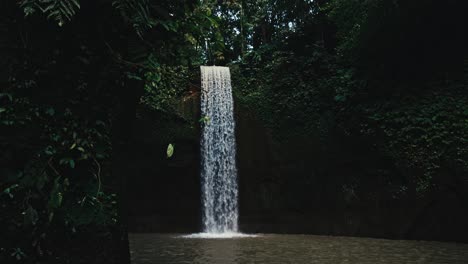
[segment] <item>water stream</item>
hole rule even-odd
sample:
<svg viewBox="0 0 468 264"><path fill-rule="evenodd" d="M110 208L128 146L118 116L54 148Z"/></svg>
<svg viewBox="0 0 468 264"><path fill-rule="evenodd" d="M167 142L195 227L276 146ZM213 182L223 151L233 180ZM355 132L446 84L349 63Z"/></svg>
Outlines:
<svg viewBox="0 0 468 264"><path fill-rule="evenodd" d="M236 157L236 146L234 130L235 126L233 110L233 100L229 67L209 66L201 66L201 73L202 84L201 93L201 120L202 125L201 148L202 209L203 232L212 237L217 235L224 236L235 236L238 231L238 199L237 180Z"/></svg>

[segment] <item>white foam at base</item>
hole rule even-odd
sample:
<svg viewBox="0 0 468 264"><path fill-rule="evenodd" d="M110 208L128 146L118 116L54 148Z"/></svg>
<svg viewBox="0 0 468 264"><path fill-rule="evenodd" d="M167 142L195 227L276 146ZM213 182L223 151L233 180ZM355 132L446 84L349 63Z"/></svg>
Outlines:
<svg viewBox="0 0 468 264"><path fill-rule="evenodd" d="M237 232L226 232L224 233L198 233L180 236L182 238L187 238L214 239L220 239L239 238L246 238L257 237L257 235L239 233Z"/></svg>

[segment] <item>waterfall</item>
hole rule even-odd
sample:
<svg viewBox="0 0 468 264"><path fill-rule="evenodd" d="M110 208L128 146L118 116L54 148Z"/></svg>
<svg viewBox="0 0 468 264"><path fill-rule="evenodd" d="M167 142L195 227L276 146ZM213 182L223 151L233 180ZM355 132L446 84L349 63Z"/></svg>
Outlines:
<svg viewBox="0 0 468 264"><path fill-rule="evenodd" d="M201 77L202 81L201 98L201 121L202 125L201 146L201 167L203 218L203 227L205 233L236 233L238 230L238 195L237 180L236 157L235 126L233 108L233 101L229 67L201 66Z"/></svg>

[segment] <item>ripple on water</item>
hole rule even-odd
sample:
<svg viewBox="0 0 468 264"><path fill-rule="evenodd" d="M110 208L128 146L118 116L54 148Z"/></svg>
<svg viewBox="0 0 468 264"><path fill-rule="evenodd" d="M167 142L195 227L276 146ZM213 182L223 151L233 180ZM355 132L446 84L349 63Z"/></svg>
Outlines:
<svg viewBox="0 0 468 264"><path fill-rule="evenodd" d="M402 264L468 264L468 244L416 241L390 240L363 238L318 236L308 235L287 235L261 234L249 239L253 235L236 233L226 234L207 234L200 233L188 235L162 234L129 234L132 254L132 264L264 264Z"/></svg>

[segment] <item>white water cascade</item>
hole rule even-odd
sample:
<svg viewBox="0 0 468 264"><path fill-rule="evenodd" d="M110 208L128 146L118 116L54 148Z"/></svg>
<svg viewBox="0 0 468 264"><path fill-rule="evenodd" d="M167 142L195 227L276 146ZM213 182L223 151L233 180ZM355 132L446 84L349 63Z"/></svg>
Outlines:
<svg viewBox="0 0 468 264"><path fill-rule="evenodd" d="M201 66L201 77L202 81L201 96L202 133L201 138L201 163L203 226L203 232L214 235L227 234L236 234L238 231L238 192L236 160L235 124L234 119L232 90L231 85L230 72L228 67L211 66Z"/></svg>

